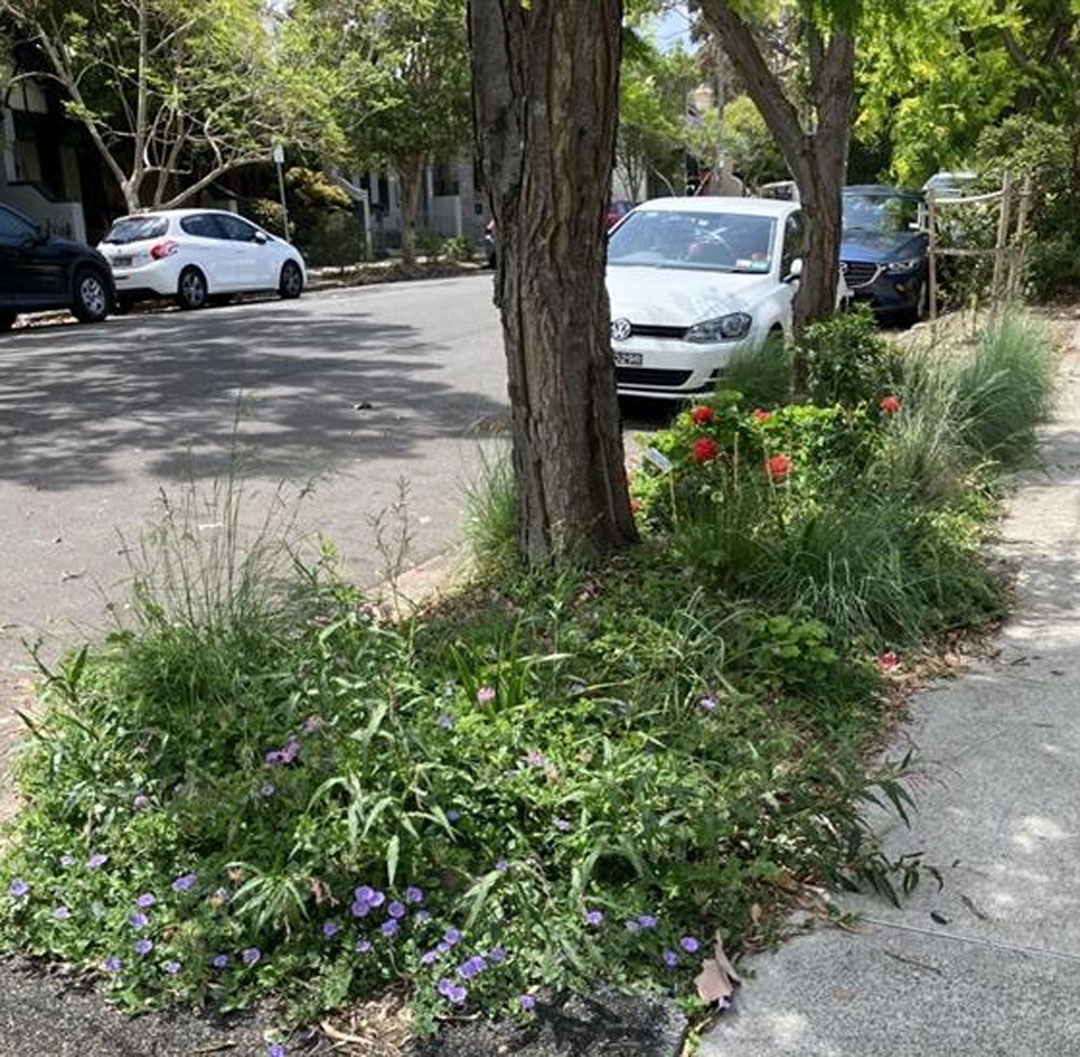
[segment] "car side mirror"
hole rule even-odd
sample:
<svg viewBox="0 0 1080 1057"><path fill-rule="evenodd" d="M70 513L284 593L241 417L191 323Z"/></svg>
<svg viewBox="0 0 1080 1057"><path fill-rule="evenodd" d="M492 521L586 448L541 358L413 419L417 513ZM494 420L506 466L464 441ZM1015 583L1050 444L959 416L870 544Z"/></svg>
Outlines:
<svg viewBox="0 0 1080 1057"><path fill-rule="evenodd" d="M266 244L269 240L266 234L261 231L256 231L254 238L254 242L261 245Z"/></svg>
<svg viewBox="0 0 1080 1057"><path fill-rule="evenodd" d="M803 258L797 257L792 260L787 275L783 277L783 282L788 283L796 281L800 279L803 273Z"/></svg>

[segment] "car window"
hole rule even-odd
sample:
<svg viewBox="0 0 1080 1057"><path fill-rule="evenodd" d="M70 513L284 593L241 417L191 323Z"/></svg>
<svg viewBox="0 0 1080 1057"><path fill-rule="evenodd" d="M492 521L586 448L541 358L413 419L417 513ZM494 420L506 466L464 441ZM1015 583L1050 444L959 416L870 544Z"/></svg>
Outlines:
<svg viewBox="0 0 1080 1057"><path fill-rule="evenodd" d="M790 276L792 261L804 255L804 228L801 211L790 214L785 224L784 239L781 261L781 277Z"/></svg>
<svg viewBox="0 0 1080 1057"><path fill-rule="evenodd" d="M613 233L608 245L608 263L617 266L645 266L757 273L769 271L776 223L775 217L752 214L639 209L629 215Z"/></svg>
<svg viewBox="0 0 1080 1057"><path fill-rule="evenodd" d="M217 214L214 218L226 237L231 240L248 242L253 241L256 233L255 227L246 221L236 216Z"/></svg>
<svg viewBox="0 0 1080 1057"><path fill-rule="evenodd" d="M218 224L218 218L212 214L194 214L182 218L180 222L181 229L187 234L198 237L216 239L223 239L228 238Z"/></svg>
<svg viewBox="0 0 1080 1057"><path fill-rule="evenodd" d="M884 193L856 193L844 193L843 200L843 226L845 230L863 230L882 233L894 233L907 231L919 219L919 202L918 197Z"/></svg>
<svg viewBox="0 0 1080 1057"><path fill-rule="evenodd" d="M103 240L104 243L123 244L144 240L159 238L166 233L168 226L167 218L159 216L130 216L116 220Z"/></svg>
<svg viewBox="0 0 1080 1057"><path fill-rule="evenodd" d="M0 207L0 238L20 242L36 237L37 232L33 226L15 213Z"/></svg>

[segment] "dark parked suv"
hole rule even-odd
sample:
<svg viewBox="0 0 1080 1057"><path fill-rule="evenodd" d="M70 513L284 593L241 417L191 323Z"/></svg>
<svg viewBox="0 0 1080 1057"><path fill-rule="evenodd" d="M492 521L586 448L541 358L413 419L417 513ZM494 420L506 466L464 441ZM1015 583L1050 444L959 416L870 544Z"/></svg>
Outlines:
<svg viewBox="0 0 1080 1057"><path fill-rule="evenodd" d="M9 330L19 312L67 308L82 322L102 321L113 307L115 296L110 267L102 255L87 245L50 236L26 217L7 206L0 205L0 331Z"/></svg>

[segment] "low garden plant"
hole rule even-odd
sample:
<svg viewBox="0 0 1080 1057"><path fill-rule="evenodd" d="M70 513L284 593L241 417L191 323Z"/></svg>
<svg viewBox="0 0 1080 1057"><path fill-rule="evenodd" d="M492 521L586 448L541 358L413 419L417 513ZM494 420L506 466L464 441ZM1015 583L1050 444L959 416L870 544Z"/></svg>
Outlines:
<svg viewBox="0 0 1080 1057"><path fill-rule="evenodd" d="M199 551L198 508L176 507L147 550L130 625L67 658L42 681L46 703L18 768L24 807L9 833L0 883L0 934L6 947L97 969L115 998L130 1009L177 1001L232 1010L271 993L287 998L287 1023L406 982L418 1031L460 1012L529 1017L538 994L600 981L662 991L695 1005L694 979L718 937L731 949L775 934L784 903L807 886L868 886L890 896L919 879L918 860L886 861L859 811L868 800L909 811L904 761L867 770L866 753L882 732L881 674L935 629L998 611L999 591L977 548L994 506L988 455L1001 460L1026 431L985 426L1005 406L1013 428L1047 408L1049 352L998 357L992 370L961 359L948 374L963 412L949 432L947 488L899 478L901 429L930 388L916 377L854 371L843 403L755 406L728 390L686 412L651 442L667 471L640 469L632 482L644 543L600 568L528 573L512 561L513 481L492 466L474 493L470 540L480 553L473 584L440 606L391 623L337 575L331 546L304 560L298 551L228 536L222 548ZM1025 385L1027 397L998 399Z"/></svg>

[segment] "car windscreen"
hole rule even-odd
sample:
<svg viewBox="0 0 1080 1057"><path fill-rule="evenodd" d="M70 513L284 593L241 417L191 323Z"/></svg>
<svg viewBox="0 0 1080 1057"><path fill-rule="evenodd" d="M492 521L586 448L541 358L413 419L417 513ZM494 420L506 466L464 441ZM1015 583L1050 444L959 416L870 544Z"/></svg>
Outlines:
<svg viewBox="0 0 1080 1057"><path fill-rule="evenodd" d="M118 244L125 244L142 240L158 238L166 233L168 223L166 218L151 216L134 216L120 219L114 222L110 230L103 240L105 243Z"/></svg>
<svg viewBox="0 0 1080 1057"><path fill-rule="evenodd" d="M639 210L626 217L610 238L608 246L608 264L616 266L645 266L747 273L762 273L770 271L776 223L775 217L752 214L658 210Z"/></svg>
<svg viewBox="0 0 1080 1057"><path fill-rule="evenodd" d="M845 193L843 197L843 227L845 231L861 230L883 233L908 232L919 219L919 199L910 196L866 193Z"/></svg>

